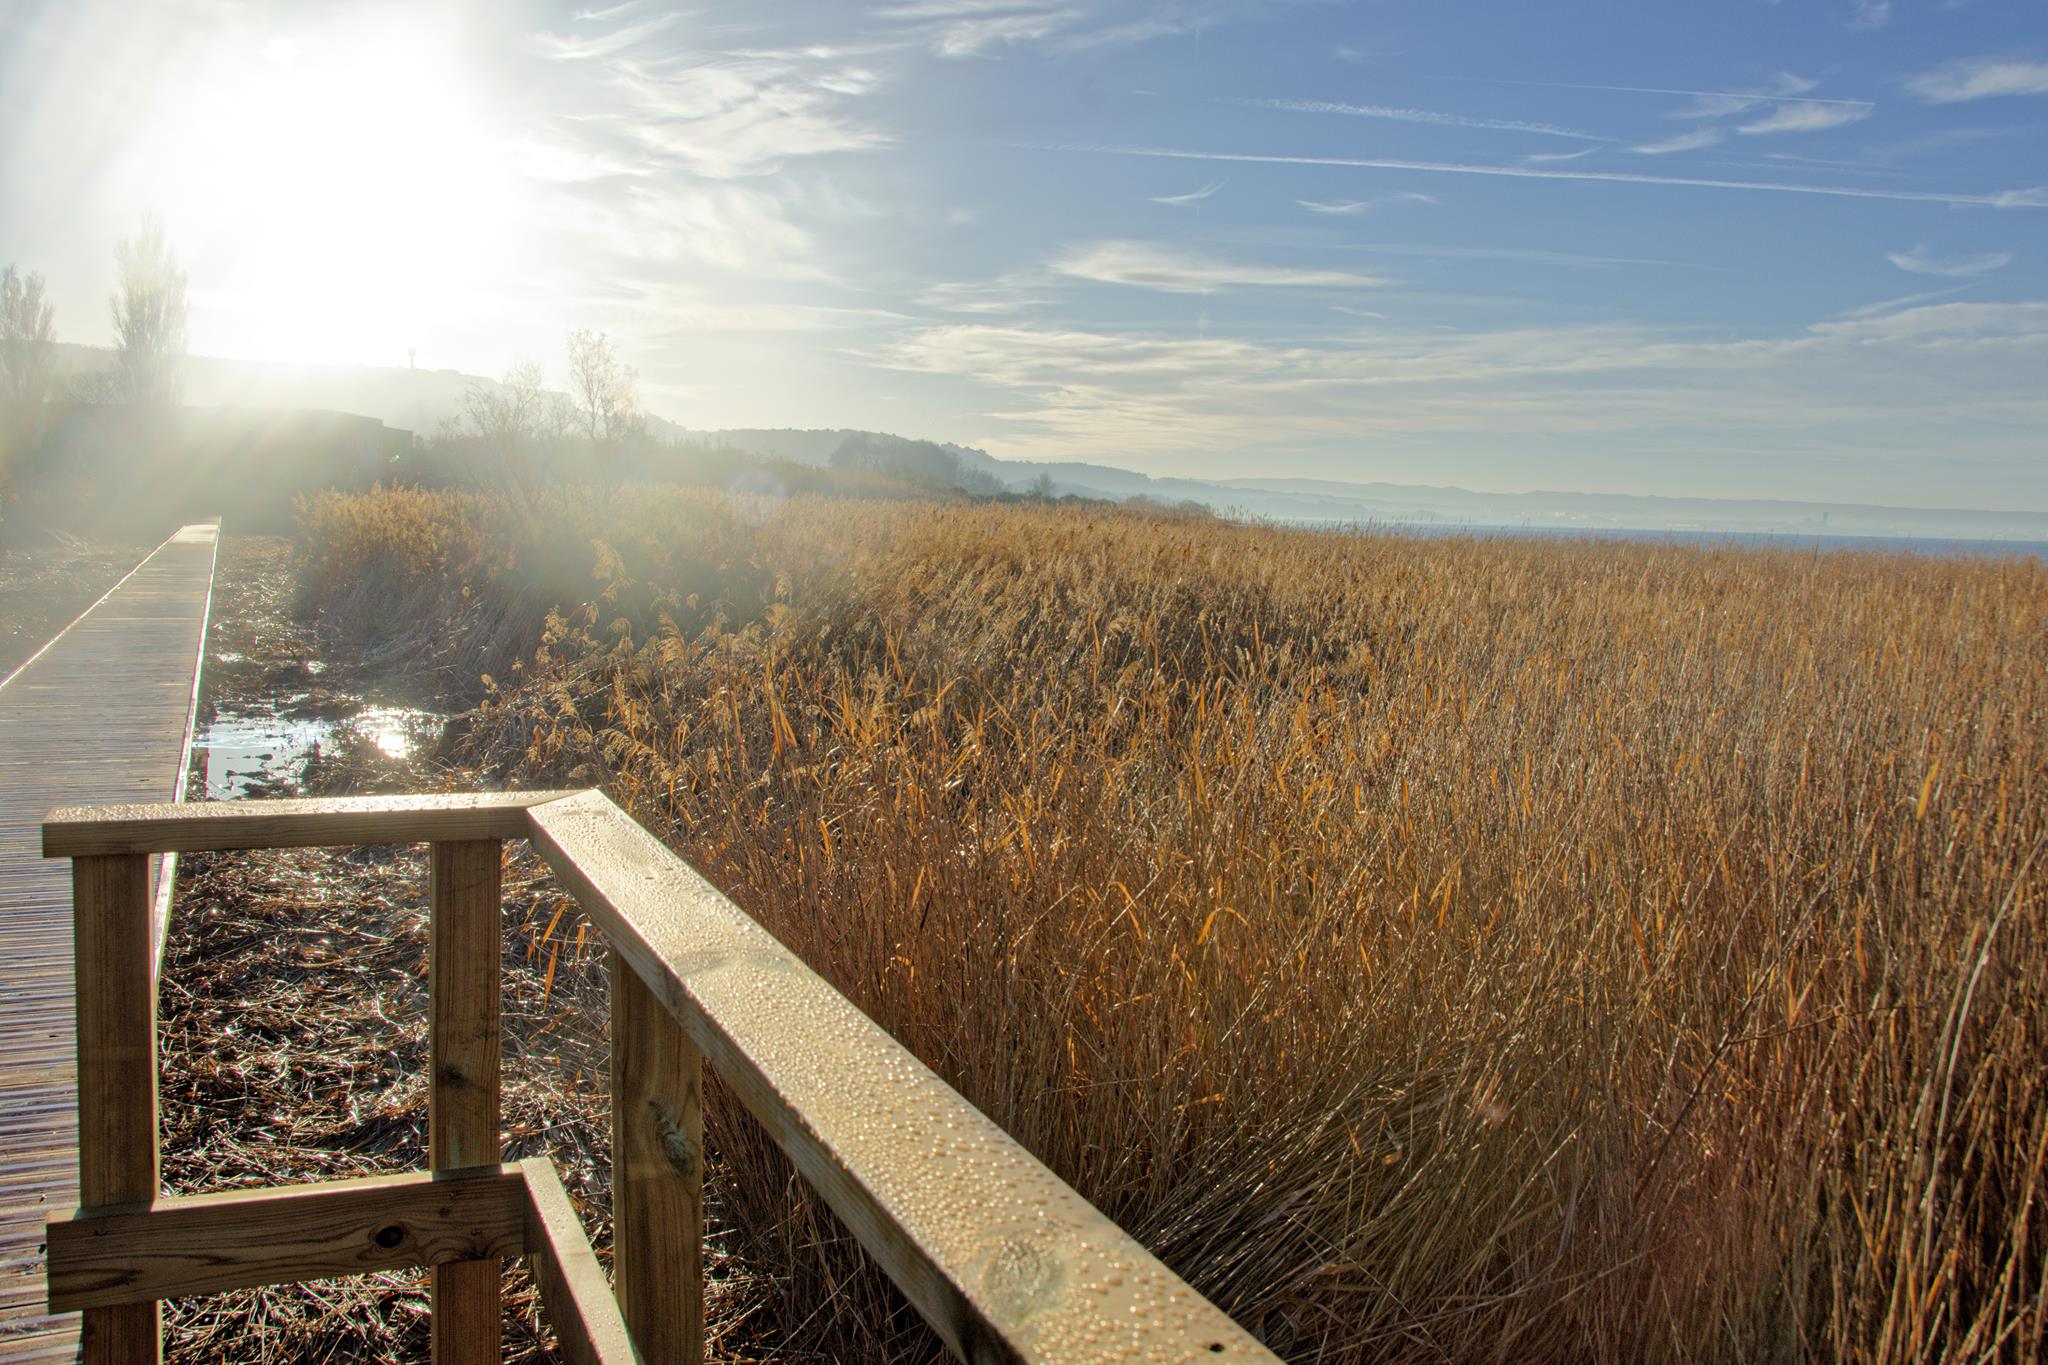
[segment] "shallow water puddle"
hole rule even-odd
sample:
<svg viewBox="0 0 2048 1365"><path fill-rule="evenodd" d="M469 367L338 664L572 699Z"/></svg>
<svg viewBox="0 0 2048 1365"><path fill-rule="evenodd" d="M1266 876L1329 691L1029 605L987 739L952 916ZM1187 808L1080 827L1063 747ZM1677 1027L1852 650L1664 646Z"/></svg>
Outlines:
<svg viewBox="0 0 2048 1365"><path fill-rule="evenodd" d="M195 737L194 748L205 756L207 798L234 799L250 794L252 789L297 788L308 762L325 748L357 739L369 743L389 759L405 760L437 734L445 719L440 713L418 708L371 705L343 718L305 718L270 710L223 711Z"/></svg>

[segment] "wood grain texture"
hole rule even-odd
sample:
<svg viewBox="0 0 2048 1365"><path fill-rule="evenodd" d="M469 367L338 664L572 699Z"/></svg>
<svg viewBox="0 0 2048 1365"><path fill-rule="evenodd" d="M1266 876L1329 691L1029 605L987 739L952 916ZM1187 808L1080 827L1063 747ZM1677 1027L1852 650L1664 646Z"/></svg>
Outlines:
<svg viewBox="0 0 2048 1365"><path fill-rule="evenodd" d="M50 1301L54 1310L89 1308L469 1259L523 1255L527 1212L524 1171L515 1166L499 1166L438 1175L427 1172L163 1199L147 1209L109 1213L79 1212L48 1225Z"/></svg>
<svg viewBox="0 0 2048 1365"><path fill-rule="evenodd" d="M178 795L214 559L215 527L197 524L174 535L0 687L0 1353L9 1361L76 1359L80 1320L47 1311L42 1230L48 1213L78 1203L78 1170L72 869L41 857L37 823L51 806L89 802L165 802Z"/></svg>
<svg viewBox="0 0 2048 1365"><path fill-rule="evenodd" d="M138 853L74 859L73 880L80 1203L87 1208L145 1205L155 1199L160 1187L156 1055L156 989L148 859ZM160 1308L152 1301L89 1309L83 1317L82 1358L90 1365L138 1365L161 1358Z"/></svg>
<svg viewBox="0 0 2048 1365"><path fill-rule="evenodd" d="M502 845L496 838L433 843L431 850L429 1159L433 1170L446 1170L498 1164L501 1154L500 1121ZM437 1365L474 1365L499 1359L501 1269L496 1259L442 1264L431 1271L433 1357Z"/></svg>
<svg viewBox="0 0 2048 1365"><path fill-rule="evenodd" d="M660 1358L639 1352L574 1209L552 1166L543 1159L524 1161L528 1224L526 1234L528 1264L542 1297L548 1323L557 1333L560 1355L575 1365L623 1365Z"/></svg>
<svg viewBox="0 0 2048 1365"><path fill-rule="evenodd" d="M657 1365L696 1365L703 1360L702 1179L701 1057L680 1026L616 949L611 952L611 1058L613 1166L614 1276L620 1308L642 1358Z"/></svg>
<svg viewBox="0 0 2048 1365"><path fill-rule="evenodd" d="M273 799L190 804L74 806L49 810L43 821L43 852L50 857L127 852L156 852L326 846L519 838L526 834L525 810L573 792L517 792Z"/></svg>
<svg viewBox="0 0 2048 1365"><path fill-rule="evenodd" d="M1274 1361L1275 1357L1016 1143L619 808L593 792L532 809L533 844L720 1075L957 1355L973 1362Z"/></svg>

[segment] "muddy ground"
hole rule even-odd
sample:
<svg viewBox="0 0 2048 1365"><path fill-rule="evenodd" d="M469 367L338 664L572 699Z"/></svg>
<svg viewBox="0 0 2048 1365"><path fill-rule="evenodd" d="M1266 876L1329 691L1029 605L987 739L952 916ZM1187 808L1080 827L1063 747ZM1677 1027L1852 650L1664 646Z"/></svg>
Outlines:
<svg viewBox="0 0 2048 1365"><path fill-rule="evenodd" d="M181 866L161 989L165 1185L181 1193L400 1171L426 1164L426 865L423 848L381 848L190 855ZM379 675L337 652L292 614L289 546L283 541L231 537L223 545L202 699L202 738L244 725L219 752L195 751L193 797L249 795L472 788L480 783L433 758L436 716L416 706L401 680ZM504 1109L507 1159L547 1155L561 1172L603 1256L609 1246L606 991L599 938L521 845L512 845L506 876ZM173 1361L426 1361L429 1334L424 1273L392 1273L167 1303L166 1348ZM530 1287L517 1275L507 1296L505 1360L553 1360ZM724 1262L711 1247L713 1341L721 1360L750 1356L722 1321ZM416 717L398 740L380 717L396 708ZM286 743L248 745L248 728L267 726Z"/></svg>

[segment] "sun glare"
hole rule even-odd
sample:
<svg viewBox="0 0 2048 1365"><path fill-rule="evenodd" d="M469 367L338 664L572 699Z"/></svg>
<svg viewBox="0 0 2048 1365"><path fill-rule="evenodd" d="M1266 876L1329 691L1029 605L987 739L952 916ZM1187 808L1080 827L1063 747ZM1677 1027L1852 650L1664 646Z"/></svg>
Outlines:
<svg viewBox="0 0 2048 1365"><path fill-rule="evenodd" d="M488 316L520 220L502 134L476 86L467 80L456 43L422 19L391 11L372 19L358 10L317 31L276 35L217 53L184 90L173 92L161 128L172 137L163 165L172 227L188 250L199 299L221 331L220 349L298 361L400 359L440 318Z"/></svg>

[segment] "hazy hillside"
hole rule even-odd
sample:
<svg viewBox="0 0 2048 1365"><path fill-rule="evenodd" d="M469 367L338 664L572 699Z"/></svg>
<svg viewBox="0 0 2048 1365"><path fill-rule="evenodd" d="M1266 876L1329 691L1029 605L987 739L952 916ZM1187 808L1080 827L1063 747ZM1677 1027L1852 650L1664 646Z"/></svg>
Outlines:
<svg viewBox="0 0 2048 1365"><path fill-rule="evenodd" d="M245 406L280 409L305 408L348 412L375 418L392 427L430 434L441 420L460 413L463 395L478 378L452 370L421 370L393 367L302 365L193 356L187 358L183 372L185 401L202 406ZM112 354L103 348L60 343L60 366L71 375L111 369Z"/></svg>
<svg viewBox="0 0 2048 1365"><path fill-rule="evenodd" d="M2048 509L2002 511L1543 491L1500 493L1441 486L1262 477L1211 481L1155 477L1105 464L1003 460L975 447L940 442L968 474L985 475L1014 491L1026 491L1049 479L1054 492L1121 500L1134 497L1196 502L1219 512L1292 522L1528 528L1542 530L1654 530L2048 541ZM426 435L461 413L464 396L473 386L497 381L445 369L286 364L194 356L186 364L186 398L196 405L328 410L374 417L393 427ZM685 441L736 448L769 457L822 466L849 436L909 444L904 437L845 429L690 429L650 416L650 430ZM60 345L62 367L73 374L110 368L112 355L102 348Z"/></svg>
<svg viewBox="0 0 2048 1365"><path fill-rule="evenodd" d="M1219 512L1293 522L1523 528L1561 531L1646 530L1982 539L2048 540L2048 512L1896 507L1748 499L1713 499L1547 491L1495 493L1453 487L1278 478L1203 480L1160 478L1097 463L1006 461L976 448L947 444L965 469L987 473L1015 491L1029 490L1046 478L1055 492L1116 499L1139 497L1200 503ZM695 434L701 438L786 458L822 463L849 431L727 430Z"/></svg>
<svg viewBox="0 0 2048 1365"><path fill-rule="evenodd" d="M1013 472L1021 467L1001 461L981 450L946 442L924 442L895 435L847 428L827 429L778 429L744 428L705 430L678 429L685 440L749 451L759 455L816 465L827 465L835 451L850 438L882 444L934 445L959 459L964 468L987 471L1008 483L1028 484L1035 475L1018 475Z"/></svg>
<svg viewBox="0 0 2048 1365"><path fill-rule="evenodd" d="M194 355L186 359L183 372L185 401L196 406L241 406L283 410L308 408L369 416L401 430L430 436L444 420L460 417L465 395L477 384L496 389L499 381L450 369L292 364ZM110 369L114 360L106 348L58 343L60 369L71 376ZM664 419L649 417L649 427L666 435L681 430Z"/></svg>

